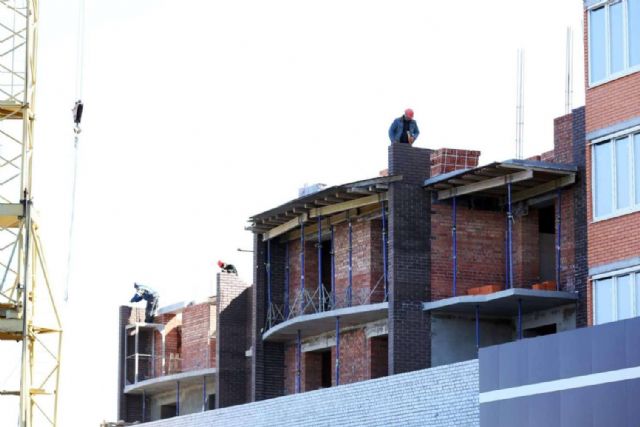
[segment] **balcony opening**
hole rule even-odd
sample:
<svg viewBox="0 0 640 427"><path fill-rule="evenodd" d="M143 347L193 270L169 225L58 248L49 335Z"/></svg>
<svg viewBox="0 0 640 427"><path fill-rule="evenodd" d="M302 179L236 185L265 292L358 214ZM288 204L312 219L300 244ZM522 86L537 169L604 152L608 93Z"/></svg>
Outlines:
<svg viewBox="0 0 640 427"><path fill-rule="evenodd" d="M370 345L371 373L370 375L371 379L387 376L388 374L388 336L379 336L370 338Z"/></svg>
<svg viewBox="0 0 640 427"><path fill-rule="evenodd" d="M318 389L331 387L332 381L332 374L331 351L327 349L325 350L308 352L304 353L304 363L305 391L309 391Z"/></svg>
<svg viewBox="0 0 640 427"><path fill-rule="evenodd" d="M169 418L174 417L177 415L177 407L176 403L172 403L172 404L161 405L160 408L160 419L165 419Z"/></svg>
<svg viewBox="0 0 640 427"><path fill-rule="evenodd" d="M540 281L548 281L555 280L556 253L555 248L556 241L555 206L551 205L538 209L538 214L539 264L539 273Z"/></svg>
<svg viewBox="0 0 640 427"><path fill-rule="evenodd" d="M548 324L537 327L525 329L523 331L523 338L529 338L547 335L554 334L557 332L557 326L554 322L553 324Z"/></svg>
<svg viewBox="0 0 640 427"><path fill-rule="evenodd" d="M209 394L208 397L207 409L210 410L216 409L215 408L215 401L216 395L214 394Z"/></svg>

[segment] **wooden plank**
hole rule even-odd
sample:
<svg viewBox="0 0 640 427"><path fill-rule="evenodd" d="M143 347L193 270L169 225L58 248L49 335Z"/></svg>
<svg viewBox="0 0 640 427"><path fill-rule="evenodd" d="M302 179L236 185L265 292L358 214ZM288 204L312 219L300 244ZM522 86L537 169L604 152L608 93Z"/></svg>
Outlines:
<svg viewBox="0 0 640 427"><path fill-rule="evenodd" d="M378 194L374 194L370 196L360 198L316 209L310 209L308 217L313 218L320 216L323 216L369 205L381 202L387 200L387 193L380 193Z"/></svg>
<svg viewBox="0 0 640 427"><path fill-rule="evenodd" d="M554 190L560 188L573 184L575 181L575 174L571 174L532 188L516 193L512 196L512 203L532 198L537 196Z"/></svg>
<svg viewBox="0 0 640 427"><path fill-rule="evenodd" d="M287 222L276 227L268 231L263 234L263 241L266 241L283 234L292 229L300 225L301 222L305 222L308 218L308 214L303 214L298 217L292 219Z"/></svg>
<svg viewBox="0 0 640 427"><path fill-rule="evenodd" d="M364 217L380 210L379 206L371 205L356 209L349 210L350 219L355 220ZM339 224L343 222L347 221L347 212L345 211L322 220L322 225L323 231L328 231L330 226ZM295 229L288 232L283 238L288 241L295 240L300 238L300 229ZM305 236L315 236L317 233L317 222L305 226Z"/></svg>
<svg viewBox="0 0 640 427"><path fill-rule="evenodd" d="M452 197L478 192L502 186L510 183L522 181L533 178L533 171L529 170L518 172L515 173L485 180L462 186L440 191L438 193L438 200L444 200Z"/></svg>

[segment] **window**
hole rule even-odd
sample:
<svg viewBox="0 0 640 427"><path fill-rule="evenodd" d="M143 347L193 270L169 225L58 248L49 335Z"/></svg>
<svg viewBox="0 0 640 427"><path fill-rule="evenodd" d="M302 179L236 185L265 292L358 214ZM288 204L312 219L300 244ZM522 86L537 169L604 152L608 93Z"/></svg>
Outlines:
<svg viewBox="0 0 640 427"><path fill-rule="evenodd" d="M597 143L593 147L593 203L594 219L602 219L634 211L640 210L640 133L635 133Z"/></svg>
<svg viewBox="0 0 640 427"><path fill-rule="evenodd" d="M594 324L600 324L640 316L640 271L633 271L626 273L598 279L593 281L594 317Z"/></svg>
<svg viewBox="0 0 640 427"><path fill-rule="evenodd" d="M640 70L640 0L609 0L606 4L595 7L589 11L589 80L592 85L620 76L633 71Z"/></svg>

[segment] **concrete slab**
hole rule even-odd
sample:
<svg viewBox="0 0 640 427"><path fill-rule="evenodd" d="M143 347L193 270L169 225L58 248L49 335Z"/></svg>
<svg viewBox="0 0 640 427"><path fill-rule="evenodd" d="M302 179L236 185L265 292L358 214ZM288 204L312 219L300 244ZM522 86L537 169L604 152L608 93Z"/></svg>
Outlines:
<svg viewBox="0 0 640 427"><path fill-rule="evenodd" d="M215 375L217 372L217 368L207 368L203 369L190 371L174 374L162 376L146 380L133 384L125 386L124 391L125 394L142 394L143 390L148 395L176 389L176 381L180 381L181 387L196 384L202 384L202 377Z"/></svg>

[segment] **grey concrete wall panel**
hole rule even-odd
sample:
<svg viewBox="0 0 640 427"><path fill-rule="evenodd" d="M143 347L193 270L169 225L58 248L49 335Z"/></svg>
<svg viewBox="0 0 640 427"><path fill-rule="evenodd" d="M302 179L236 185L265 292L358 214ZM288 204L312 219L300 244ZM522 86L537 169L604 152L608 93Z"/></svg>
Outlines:
<svg viewBox="0 0 640 427"><path fill-rule="evenodd" d="M268 427L345 426L418 426L448 427L453 426L470 427L479 425L478 396L478 360L465 362L428 369L304 393L297 394L185 416L143 424L148 427L263 426Z"/></svg>

